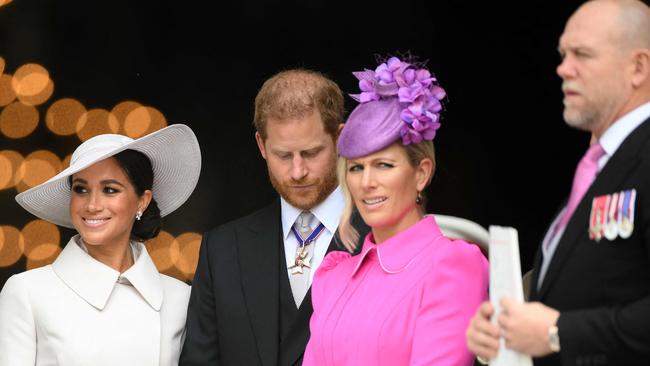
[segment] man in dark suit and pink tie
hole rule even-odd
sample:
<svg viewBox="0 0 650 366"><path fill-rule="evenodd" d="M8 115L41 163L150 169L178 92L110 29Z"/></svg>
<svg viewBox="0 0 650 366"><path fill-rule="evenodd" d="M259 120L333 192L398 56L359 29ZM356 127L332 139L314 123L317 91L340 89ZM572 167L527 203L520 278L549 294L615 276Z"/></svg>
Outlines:
<svg viewBox="0 0 650 366"><path fill-rule="evenodd" d="M508 299L501 300L503 310L496 324L489 321L494 309L489 302L481 305L467 331L468 347L483 361L496 356L500 337L505 338L506 347L535 357L535 365L650 365L650 9L644 3L634 0L593 0L582 5L567 22L558 47L562 60L556 71L563 81L564 103L564 118L568 125L592 133L590 147L578 165L569 199L550 226L535 259L529 303L518 303Z"/></svg>

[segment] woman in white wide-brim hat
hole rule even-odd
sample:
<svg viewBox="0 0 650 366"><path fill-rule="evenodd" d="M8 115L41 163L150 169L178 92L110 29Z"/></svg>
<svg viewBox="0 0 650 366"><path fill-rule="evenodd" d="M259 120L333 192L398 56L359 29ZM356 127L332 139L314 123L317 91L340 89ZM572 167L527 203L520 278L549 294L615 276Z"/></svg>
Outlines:
<svg viewBox="0 0 650 366"><path fill-rule="evenodd" d="M135 140L121 135L109 134L96 136L81 144L73 154L70 166L46 182L17 195L16 199L21 206L36 216L58 225L76 229L78 233L68 243L53 264L11 276L0 293L0 366L73 365L177 365L183 341L187 306L191 289L185 283L158 273L142 241L155 237L160 230L161 217L171 213L185 202L195 188L200 173L201 157L198 142L190 128L184 125L173 125Z"/></svg>

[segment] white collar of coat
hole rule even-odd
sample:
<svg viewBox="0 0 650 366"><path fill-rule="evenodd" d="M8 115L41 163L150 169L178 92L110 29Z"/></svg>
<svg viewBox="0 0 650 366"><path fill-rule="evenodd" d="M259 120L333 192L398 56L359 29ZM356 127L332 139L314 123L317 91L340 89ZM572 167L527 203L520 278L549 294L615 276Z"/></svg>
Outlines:
<svg viewBox="0 0 650 366"><path fill-rule="evenodd" d="M103 310L120 276L129 281L136 290L155 311L159 311L163 301L163 288L160 275L142 243L132 241L130 245L134 248L135 259L133 265L122 274L115 270L91 257L78 243L79 236L75 235L68 243L52 265L53 269L57 276L79 296L91 305L99 310Z"/></svg>

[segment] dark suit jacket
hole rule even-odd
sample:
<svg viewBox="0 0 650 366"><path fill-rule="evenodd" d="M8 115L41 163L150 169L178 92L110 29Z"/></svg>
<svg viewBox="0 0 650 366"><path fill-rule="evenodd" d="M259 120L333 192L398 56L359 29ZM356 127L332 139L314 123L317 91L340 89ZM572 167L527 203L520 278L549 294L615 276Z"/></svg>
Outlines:
<svg viewBox="0 0 650 366"><path fill-rule="evenodd" d="M535 361L537 365L650 365L650 120L646 120L629 135L597 176L572 216L559 243L540 288L537 286L542 260L541 249L536 255L530 297L532 301L539 301L561 312L558 324L561 347L561 353ZM633 234L627 239L617 238L611 242L604 238L599 241L591 240L588 235L589 219L593 197L636 188L635 218Z"/></svg>
<svg viewBox="0 0 650 366"><path fill-rule="evenodd" d="M300 364L309 336L309 317L312 312L310 291L301 304L301 312L294 336L279 352L279 280L288 278L280 273L280 249L282 245L280 202L279 198L272 204L250 215L220 226L204 234L201 246L198 265L192 286L187 321L187 335L180 360L180 366L245 365L281 366ZM363 237L368 231L367 227L360 230ZM330 243L330 250L336 246Z"/></svg>

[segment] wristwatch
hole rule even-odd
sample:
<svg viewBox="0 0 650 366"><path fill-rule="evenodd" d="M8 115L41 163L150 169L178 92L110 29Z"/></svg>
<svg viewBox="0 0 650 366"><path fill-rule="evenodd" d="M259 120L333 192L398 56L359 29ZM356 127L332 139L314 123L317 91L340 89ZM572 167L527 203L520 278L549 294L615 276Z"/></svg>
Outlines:
<svg viewBox="0 0 650 366"><path fill-rule="evenodd" d="M554 325L548 328L548 343L549 347L552 352L556 353L560 351L560 346L559 331L557 326Z"/></svg>

